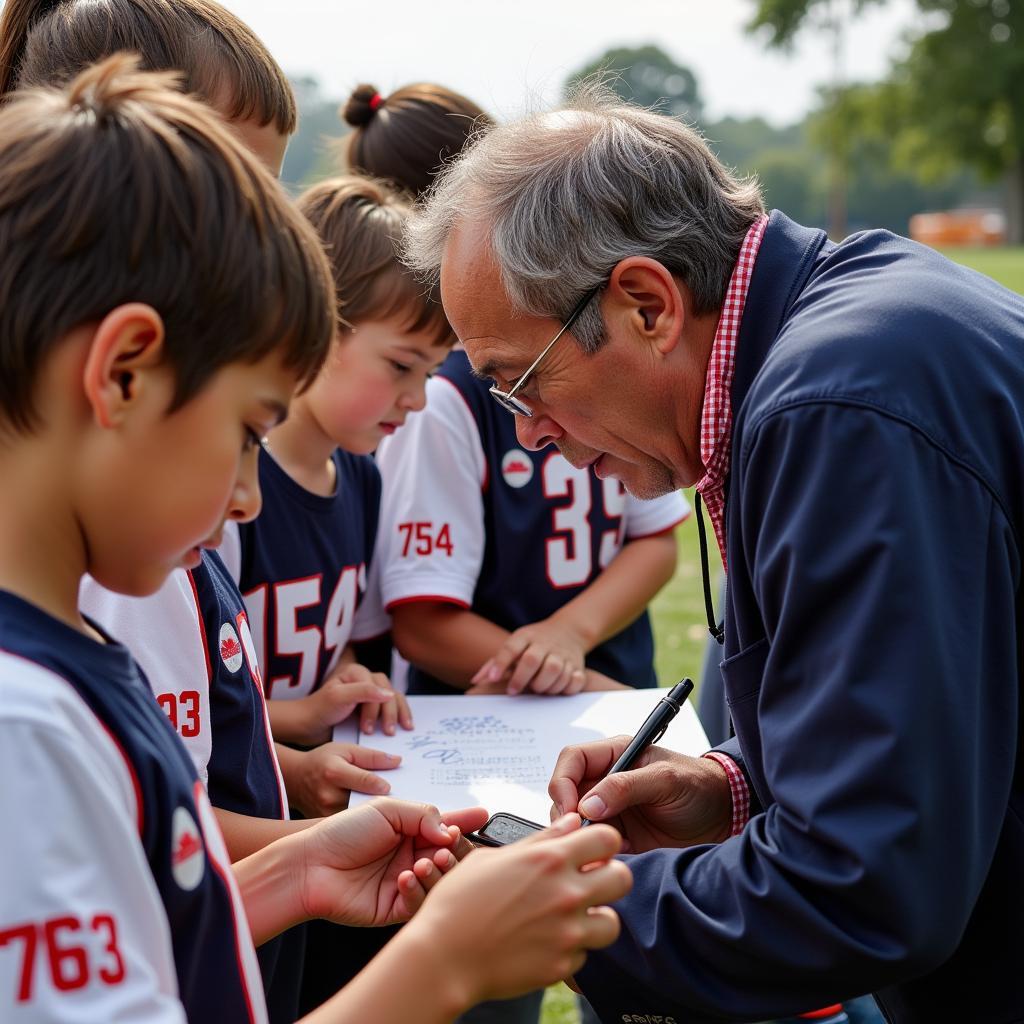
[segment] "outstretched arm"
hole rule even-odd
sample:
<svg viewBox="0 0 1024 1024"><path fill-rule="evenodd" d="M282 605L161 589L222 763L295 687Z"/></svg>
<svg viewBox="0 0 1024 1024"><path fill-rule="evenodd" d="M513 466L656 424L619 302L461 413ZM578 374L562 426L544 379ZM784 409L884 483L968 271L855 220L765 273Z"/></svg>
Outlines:
<svg viewBox="0 0 1024 1024"><path fill-rule="evenodd" d="M276 840L303 830L315 824L316 819L283 820L254 817L215 807L214 812L224 838L225 844L232 862L240 860L270 844Z"/></svg>
<svg viewBox="0 0 1024 1024"><path fill-rule="evenodd" d="M578 817L568 816L540 835L498 850L479 850L439 882L415 917L349 985L304 1020L309 1024L320 1024L367 1019L393 1024L411 1020L424 1024L448 1022L476 1003L491 998L507 998L571 976L583 964L587 951L611 943L619 930L616 915L606 904L622 896L630 887L629 871L623 863L609 859L618 850L618 836L603 825L580 830Z"/></svg>

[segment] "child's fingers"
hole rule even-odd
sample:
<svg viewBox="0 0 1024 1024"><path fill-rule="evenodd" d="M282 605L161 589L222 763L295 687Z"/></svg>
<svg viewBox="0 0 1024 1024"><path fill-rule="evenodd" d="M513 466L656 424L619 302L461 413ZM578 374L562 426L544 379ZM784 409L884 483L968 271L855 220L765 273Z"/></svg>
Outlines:
<svg viewBox="0 0 1024 1024"><path fill-rule="evenodd" d="M470 683L475 685L491 681L490 676L491 669L493 665L493 659L488 659L477 671L471 678Z"/></svg>
<svg viewBox="0 0 1024 1024"><path fill-rule="evenodd" d="M511 634L496 653L481 669L473 679L472 683L485 682L496 682L503 678L511 666L518 661L522 654L529 646L529 641L525 638L516 634Z"/></svg>
<svg viewBox="0 0 1024 1024"><path fill-rule="evenodd" d="M398 720L403 729L411 731L414 727L413 715L408 701L405 695L395 691L395 701L398 711Z"/></svg>
<svg viewBox="0 0 1024 1024"><path fill-rule="evenodd" d="M557 654L548 653L543 659L528 688L533 692L552 695L560 693L568 679L571 667L567 661Z"/></svg>
<svg viewBox="0 0 1024 1024"><path fill-rule="evenodd" d="M581 878L584 886L587 905L591 908L611 903L623 897L631 890L633 882L632 875L625 863L617 860L611 860L599 866L583 872ZM589 827L583 834L589 833Z"/></svg>
<svg viewBox="0 0 1024 1024"><path fill-rule="evenodd" d="M450 847L457 840L458 828L476 829L487 820L487 812L482 808L470 808L451 812L452 823L447 823L447 815L443 819L436 807L421 803L392 799L376 802L372 805L379 814L383 815L397 835L411 837L422 840L430 847ZM452 824L458 827L452 832Z"/></svg>
<svg viewBox="0 0 1024 1024"><path fill-rule="evenodd" d="M433 854L433 862L439 872L443 874L447 872L456 866L458 862L458 858L450 850L440 849Z"/></svg>
<svg viewBox="0 0 1024 1024"><path fill-rule="evenodd" d="M611 907L603 905L590 908L586 916L584 935L581 945L588 949L597 949L606 947L617 939L621 930L621 923L617 914Z"/></svg>
<svg viewBox="0 0 1024 1024"><path fill-rule="evenodd" d="M370 702L383 702L391 699L393 692L390 688L378 685L369 678L364 680L350 682L337 679L332 680L318 691L321 699L332 706L341 707L348 705L359 704Z"/></svg>
<svg viewBox="0 0 1024 1024"><path fill-rule="evenodd" d="M379 720L383 733L390 736L395 734L398 717L398 708L396 699L392 699L378 706L380 714Z"/></svg>
<svg viewBox="0 0 1024 1024"><path fill-rule="evenodd" d="M563 852L569 862L577 867L596 861L608 860L620 851L622 838L613 827L605 825L593 825L585 829L580 827L581 821L580 816L574 813L561 816L555 820L549 828L516 843L515 847L557 840L563 844Z"/></svg>
<svg viewBox="0 0 1024 1024"><path fill-rule="evenodd" d="M338 760L326 773L328 781L340 788L372 795L385 795L390 792L391 787L389 783L379 776L342 759Z"/></svg>
<svg viewBox="0 0 1024 1024"><path fill-rule="evenodd" d="M416 875L413 870L404 870L399 875L396 884L405 916L410 917L421 907L426 897L427 891Z"/></svg>
<svg viewBox="0 0 1024 1024"><path fill-rule="evenodd" d="M397 767L401 762L401 757L372 748L355 745L349 745L346 754L350 763L358 767L375 771L389 770Z"/></svg>
<svg viewBox="0 0 1024 1024"><path fill-rule="evenodd" d="M488 811L481 807L471 807L445 811L443 815L443 820L451 830L454 826L462 833L473 832L485 824L489 817ZM442 845L451 846L454 838L449 834L449 841Z"/></svg>
<svg viewBox="0 0 1024 1024"><path fill-rule="evenodd" d="M571 669L569 680L562 692L565 695L570 695L578 693L582 691L586 683L586 674L584 670L580 669Z"/></svg>
<svg viewBox="0 0 1024 1024"><path fill-rule="evenodd" d="M381 714L381 709L390 702L390 695L387 702L360 705L359 709L360 727L361 732L365 734L372 734L375 730L377 721Z"/></svg>
<svg viewBox="0 0 1024 1024"><path fill-rule="evenodd" d="M546 657L546 652L533 645L528 645L520 653L515 663L508 681L507 692L511 694L517 694L522 692L529 686L540 669Z"/></svg>

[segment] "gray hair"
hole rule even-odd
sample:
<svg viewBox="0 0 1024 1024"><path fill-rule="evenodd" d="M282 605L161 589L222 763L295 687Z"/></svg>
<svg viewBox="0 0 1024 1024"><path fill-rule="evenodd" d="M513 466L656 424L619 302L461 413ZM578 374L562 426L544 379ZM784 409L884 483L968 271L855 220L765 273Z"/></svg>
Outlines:
<svg viewBox="0 0 1024 1024"><path fill-rule="evenodd" d="M745 233L765 209L757 180L738 177L718 161L698 132L675 119L627 103L593 80L578 87L563 107L499 126L481 136L444 170L406 231L405 258L412 269L435 283L450 231L464 217L489 225L492 250L513 308L526 314L563 320L586 292L606 281L613 268L626 257L642 254L660 262L688 286L698 315L720 309ZM572 331L585 352L595 351L605 339L599 304L591 303Z"/></svg>

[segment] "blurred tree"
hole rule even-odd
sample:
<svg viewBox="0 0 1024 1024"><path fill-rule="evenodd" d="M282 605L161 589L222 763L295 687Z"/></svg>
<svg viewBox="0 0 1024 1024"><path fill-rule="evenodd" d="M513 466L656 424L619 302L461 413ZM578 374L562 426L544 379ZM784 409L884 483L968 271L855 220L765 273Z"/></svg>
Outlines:
<svg viewBox="0 0 1024 1024"><path fill-rule="evenodd" d="M676 62L658 46L649 45L637 48L612 48L574 73L567 80L564 91L568 93L581 80L596 74L604 78L608 86L626 100L690 121L699 120L703 108L696 77L690 69Z"/></svg>
<svg viewBox="0 0 1024 1024"><path fill-rule="evenodd" d="M348 130L338 114L339 102L322 96L319 80L311 76L296 76L290 79L295 94L299 112L298 128L289 143L282 171L282 182L293 191L338 171L338 166L331 144Z"/></svg>
<svg viewBox="0 0 1024 1024"><path fill-rule="evenodd" d="M847 87L844 68L845 28L850 19L863 8L880 0L755 0L758 10L748 27L752 31L765 30L769 44L782 48L789 48L800 28L809 22L830 39L832 67L832 83L822 91L824 110L828 113L817 135L818 142L828 158L828 220L830 234L836 238L843 237L847 232L850 130L847 107Z"/></svg>
<svg viewBox="0 0 1024 1024"><path fill-rule="evenodd" d="M1019 0L916 0L925 17L920 28L911 37L908 55L896 64L889 80L858 100L860 110L847 111L843 126L849 133L873 122L890 144L890 155L897 165L911 169L924 180L935 181L969 165L989 179L1004 179L1009 241L1024 242L1024 5ZM770 44L787 47L807 19L834 0L755 0L758 7L750 28L767 30ZM881 0L850 0L855 11Z"/></svg>
<svg viewBox="0 0 1024 1024"><path fill-rule="evenodd" d="M765 30L770 45L785 49L790 49L799 30L809 24L820 26L830 24L836 17L835 0L754 0L757 10L748 27L752 31ZM884 2L884 0L851 0L850 14L856 14L870 5Z"/></svg>
<svg viewBox="0 0 1024 1024"><path fill-rule="evenodd" d="M728 118L697 123L713 151L727 165L760 180L768 206L777 207L805 225L827 227L829 219L830 182L827 143L832 129L830 98L827 88L819 93L819 106L798 123L780 128L761 118ZM883 227L905 234L910 214L926 209L936 209L962 202L978 191L974 173L964 171L940 181L922 181L917 167L897 166L891 158L894 151L890 109L878 95L881 85L847 87L844 92L844 116L850 125L848 132L846 204L851 228ZM598 60L569 76L564 91L586 74L607 65ZM623 96L624 86L620 80L617 92ZM612 50L611 54L638 51ZM693 92L699 96L696 80Z"/></svg>

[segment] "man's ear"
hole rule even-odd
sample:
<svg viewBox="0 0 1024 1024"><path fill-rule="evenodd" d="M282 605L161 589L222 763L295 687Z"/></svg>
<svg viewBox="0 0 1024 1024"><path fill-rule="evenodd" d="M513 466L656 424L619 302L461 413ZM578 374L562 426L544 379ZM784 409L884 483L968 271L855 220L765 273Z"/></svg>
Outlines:
<svg viewBox="0 0 1024 1024"><path fill-rule="evenodd" d="M162 318L152 307L139 303L130 303L116 308L105 316L94 333L83 369L83 387L97 424L105 428L119 426L128 412L139 404L146 392L147 374L161 365L163 358L164 328Z"/></svg>
<svg viewBox="0 0 1024 1024"><path fill-rule="evenodd" d="M624 259L617 264L610 276L602 306L607 316L617 314L625 319L635 336L644 338L654 345L663 355L671 352L680 339L685 321L685 310L678 286L671 272L661 263L650 258L637 256Z"/></svg>

